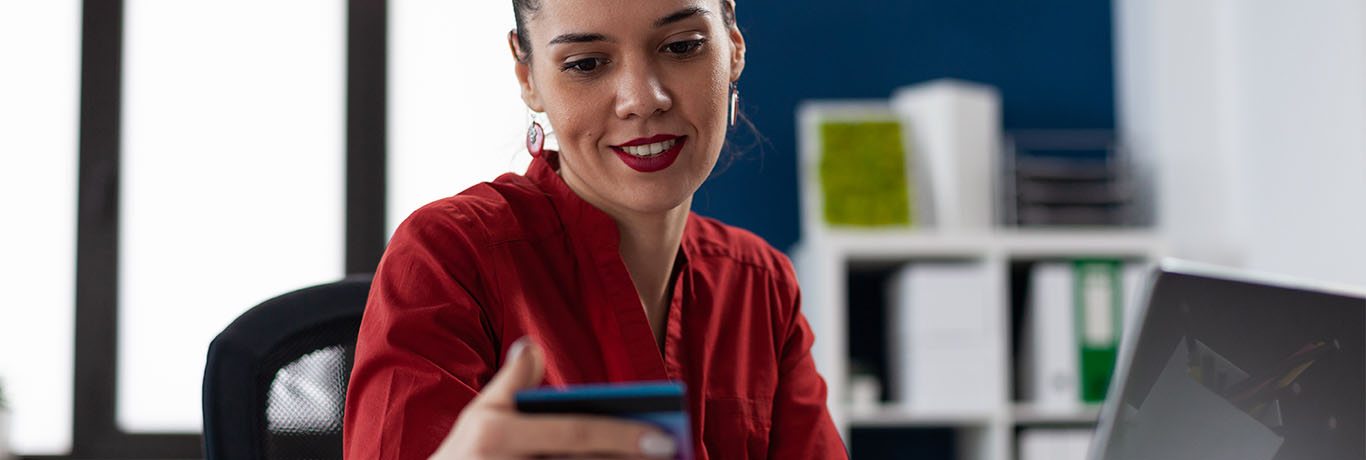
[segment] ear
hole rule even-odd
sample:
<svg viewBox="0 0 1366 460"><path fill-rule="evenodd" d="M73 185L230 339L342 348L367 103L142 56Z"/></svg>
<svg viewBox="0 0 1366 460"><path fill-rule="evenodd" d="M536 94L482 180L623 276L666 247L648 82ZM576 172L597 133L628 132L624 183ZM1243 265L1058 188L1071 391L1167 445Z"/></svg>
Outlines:
<svg viewBox="0 0 1366 460"><path fill-rule="evenodd" d="M737 25L733 25L729 27L729 35L732 46L731 63L731 70L730 81L734 82L739 79L743 71L745 64L745 56L746 48L744 38Z"/></svg>
<svg viewBox="0 0 1366 460"><path fill-rule="evenodd" d="M518 43L516 30L509 32L508 37L509 47L515 62L515 73L518 79L521 90L521 97L529 109L536 112L544 112L543 106L536 91L531 74L530 62L531 58L529 53L523 53Z"/></svg>

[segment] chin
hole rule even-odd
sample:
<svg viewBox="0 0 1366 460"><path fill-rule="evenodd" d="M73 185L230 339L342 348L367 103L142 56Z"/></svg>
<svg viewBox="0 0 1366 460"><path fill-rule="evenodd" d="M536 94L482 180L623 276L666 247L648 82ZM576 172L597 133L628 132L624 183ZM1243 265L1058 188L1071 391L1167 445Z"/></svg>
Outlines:
<svg viewBox="0 0 1366 460"><path fill-rule="evenodd" d="M657 214L667 212L688 204L690 198L697 188L693 187L676 186L671 184L650 183L641 186L622 189L623 193L618 197L618 202L635 212L645 214Z"/></svg>
<svg viewBox="0 0 1366 460"><path fill-rule="evenodd" d="M633 171L622 171L627 175L618 183L625 185L616 196L617 202L636 212L653 214L669 211L682 206L690 205L690 199L709 174L715 162L713 158L703 159L689 158L685 152L685 156L665 170L644 174ZM700 161L684 161L691 159Z"/></svg>

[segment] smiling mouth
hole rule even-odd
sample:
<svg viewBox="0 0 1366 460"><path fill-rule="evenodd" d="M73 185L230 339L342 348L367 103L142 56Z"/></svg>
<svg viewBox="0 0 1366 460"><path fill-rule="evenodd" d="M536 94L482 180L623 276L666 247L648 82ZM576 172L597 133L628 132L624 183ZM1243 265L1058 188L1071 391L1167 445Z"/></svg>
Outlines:
<svg viewBox="0 0 1366 460"><path fill-rule="evenodd" d="M674 138L663 141L639 145L633 145L613 146L612 148L636 157L647 158L660 155L667 151L679 142L680 138Z"/></svg>

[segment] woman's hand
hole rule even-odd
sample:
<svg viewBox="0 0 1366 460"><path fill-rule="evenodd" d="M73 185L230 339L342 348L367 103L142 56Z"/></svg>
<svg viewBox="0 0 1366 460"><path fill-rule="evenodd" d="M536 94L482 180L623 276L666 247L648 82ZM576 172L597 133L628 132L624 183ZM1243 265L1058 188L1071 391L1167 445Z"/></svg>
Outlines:
<svg viewBox="0 0 1366 460"><path fill-rule="evenodd" d="M539 346L524 336L512 345L507 362L460 414L451 431L431 458L442 460L530 458L544 456L589 456L615 458L673 458L678 447L672 437L651 425L608 417L581 415L522 414L515 409L514 396L518 390L537 386L543 376L543 359Z"/></svg>

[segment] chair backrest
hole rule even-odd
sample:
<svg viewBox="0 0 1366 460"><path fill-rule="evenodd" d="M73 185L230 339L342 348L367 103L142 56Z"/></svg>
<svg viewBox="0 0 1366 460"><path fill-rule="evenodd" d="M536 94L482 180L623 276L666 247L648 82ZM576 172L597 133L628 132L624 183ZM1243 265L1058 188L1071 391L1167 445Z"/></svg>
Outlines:
<svg viewBox="0 0 1366 460"><path fill-rule="evenodd" d="M371 275L352 275L340 281L297 290L263 302L240 316L213 340L208 351L203 387L204 448L206 459L341 459L343 409L357 335L371 281Z"/></svg>

